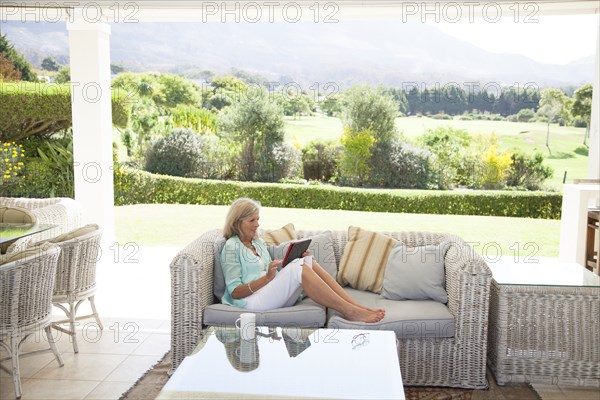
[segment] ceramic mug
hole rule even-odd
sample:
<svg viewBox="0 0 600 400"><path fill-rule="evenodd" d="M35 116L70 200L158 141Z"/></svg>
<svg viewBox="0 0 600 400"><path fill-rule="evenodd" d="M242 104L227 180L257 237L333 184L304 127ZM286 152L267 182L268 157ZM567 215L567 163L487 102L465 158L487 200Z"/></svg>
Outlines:
<svg viewBox="0 0 600 400"><path fill-rule="evenodd" d="M256 321L255 323L256 318L254 313L241 313L239 318L236 320L235 325L240 331L242 340L254 340L256 335L255 328L256 330Z"/></svg>

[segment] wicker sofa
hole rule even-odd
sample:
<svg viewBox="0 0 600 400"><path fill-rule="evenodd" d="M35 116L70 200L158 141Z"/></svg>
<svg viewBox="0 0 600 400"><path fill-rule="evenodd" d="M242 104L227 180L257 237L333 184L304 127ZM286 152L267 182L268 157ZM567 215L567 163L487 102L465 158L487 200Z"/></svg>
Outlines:
<svg viewBox="0 0 600 400"><path fill-rule="evenodd" d="M22 198L0 197L0 207L20 207L29 210L35 217L37 223L42 224L54 224L58 227L33 235L29 239L34 242L49 239L72 230L81 226L82 216L82 212L81 207L78 202L70 198Z"/></svg>
<svg viewBox="0 0 600 400"><path fill-rule="evenodd" d="M452 243L445 256L445 287L449 301L444 305L452 322L450 333L429 335L411 334L407 335L395 328L398 339L398 353L404 385L441 386L481 389L489 387L486 378L486 361L489 297L492 274L482 257L476 253L461 239L452 235L422 232L383 232L384 234L404 243L408 248L416 246L437 245L446 242ZM219 254L223 238L220 230L212 230L203 234L180 251L171 262L172 312L172 368L176 368L194 348L199 340L206 325L214 324L214 312L227 307L237 317L240 311L220 304L214 295L215 259ZM325 312L321 325L332 328L373 329L388 329L388 316L394 317L388 308L405 301L380 300L380 295L368 294L348 288L348 293L362 301L386 308L386 318L379 323L362 325L344 320L332 310ZM288 321L295 308L312 307L306 299L288 310L278 310L279 316L257 315L257 323L277 326L282 313L284 321ZM335 262L338 267L348 240L348 233L344 231L332 231L331 236ZM403 305L412 315L412 326L416 326L413 316L428 306L425 302L414 301ZM324 233L319 231L297 231L298 239Z"/></svg>

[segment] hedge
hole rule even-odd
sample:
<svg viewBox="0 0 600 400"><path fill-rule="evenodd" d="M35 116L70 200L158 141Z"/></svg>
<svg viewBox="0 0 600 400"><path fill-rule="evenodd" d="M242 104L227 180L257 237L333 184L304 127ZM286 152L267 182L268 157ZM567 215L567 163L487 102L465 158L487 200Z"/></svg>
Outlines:
<svg viewBox="0 0 600 400"><path fill-rule="evenodd" d="M21 140L28 136L39 134L50 134L68 128L72 125L71 96L71 88L69 84L34 83L29 82L9 82L0 84L0 140ZM131 109L131 98L123 91L112 91L112 114L113 124L124 129L128 125ZM82 86L76 86L76 90L84 90ZM96 93L92 87L88 93Z"/></svg>
<svg viewBox="0 0 600 400"><path fill-rule="evenodd" d="M481 191L440 191L359 189L328 186L277 184L205 180L156 175L126 167L117 167L115 169L115 205L158 203L175 204L228 205L238 197L249 197L260 201L263 206L289 208L324 209L426 214L476 215L549 219L561 219L562 194L551 192Z"/></svg>

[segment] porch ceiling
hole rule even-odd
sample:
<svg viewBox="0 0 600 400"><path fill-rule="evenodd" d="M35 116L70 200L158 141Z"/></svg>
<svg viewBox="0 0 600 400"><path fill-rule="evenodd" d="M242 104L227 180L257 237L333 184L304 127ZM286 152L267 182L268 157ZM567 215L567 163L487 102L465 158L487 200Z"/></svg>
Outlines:
<svg viewBox="0 0 600 400"><path fill-rule="evenodd" d="M317 7L323 16L330 15L339 20L349 20L363 18L401 19L403 22L412 20L420 21L425 13L431 14L448 7L448 12L460 15L456 21L483 17L482 11L487 7L493 7L492 13L496 13L499 9L502 16L514 17L516 11L533 17L548 15L600 14L600 3L596 0L571 1L541 0L530 2L520 2L513 0L479 1L449 1L445 0L427 1L374 0L370 1L350 0L298 0L290 1L286 0L274 1L267 0L245 1L143 0L132 2L117 2L113 0L77 1L3 1L0 5L0 22L10 20L33 21L46 21L70 20L78 14L77 9L86 10L87 15L97 16L96 12L101 9L101 21L106 22L166 22L170 21L235 22L235 13L247 11L254 16L258 11L264 15L260 21L282 21L286 20L281 11L296 13L299 9L303 10L299 19L310 21L314 19Z"/></svg>

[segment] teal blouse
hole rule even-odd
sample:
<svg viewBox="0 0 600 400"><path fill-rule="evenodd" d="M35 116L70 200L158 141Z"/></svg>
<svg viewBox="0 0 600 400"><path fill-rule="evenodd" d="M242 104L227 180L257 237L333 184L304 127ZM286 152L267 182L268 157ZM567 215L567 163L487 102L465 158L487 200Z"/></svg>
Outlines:
<svg viewBox="0 0 600 400"><path fill-rule="evenodd" d="M262 239L253 239L252 243L256 250L259 256L254 255L252 251L245 246L241 241L238 236L233 236L227 240L221 253L221 264L225 279L225 292L221 300L223 304L231 305L243 308L246 306L246 301L242 299L234 299L231 294L237 286L251 282L265 275L269 264L272 260L265 243Z"/></svg>

